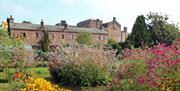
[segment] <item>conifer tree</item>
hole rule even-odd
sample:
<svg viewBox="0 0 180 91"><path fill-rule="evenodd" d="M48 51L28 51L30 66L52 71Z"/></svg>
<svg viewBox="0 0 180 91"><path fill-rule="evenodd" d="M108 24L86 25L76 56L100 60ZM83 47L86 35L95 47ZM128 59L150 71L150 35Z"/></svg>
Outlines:
<svg viewBox="0 0 180 91"><path fill-rule="evenodd" d="M132 29L132 32L128 39L128 41L131 41L132 45L136 48L144 46L151 46L151 40L152 42L151 35L151 34L148 30L148 29L147 25L145 21L145 17L142 15L141 15L137 17Z"/></svg>

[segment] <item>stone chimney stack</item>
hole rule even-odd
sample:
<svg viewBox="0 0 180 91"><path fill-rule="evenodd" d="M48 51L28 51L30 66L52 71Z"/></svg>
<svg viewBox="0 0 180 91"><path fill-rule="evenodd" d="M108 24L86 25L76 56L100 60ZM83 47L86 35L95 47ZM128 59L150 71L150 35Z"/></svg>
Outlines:
<svg viewBox="0 0 180 91"><path fill-rule="evenodd" d="M116 17L113 17L113 28L115 31L115 27Z"/></svg>
<svg viewBox="0 0 180 91"><path fill-rule="evenodd" d="M11 14L9 20L10 23L14 23L14 19Z"/></svg>
<svg viewBox="0 0 180 91"><path fill-rule="evenodd" d="M61 26L64 26L64 31L66 29L68 25L65 20L61 20Z"/></svg>
<svg viewBox="0 0 180 91"><path fill-rule="evenodd" d="M11 35L10 31L12 23L14 23L14 18L12 16L11 14L9 18L7 18L8 28L8 32L11 37Z"/></svg>
<svg viewBox="0 0 180 91"><path fill-rule="evenodd" d="M116 17L113 17L113 21L116 21Z"/></svg>
<svg viewBox="0 0 180 91"><path fill-rule="evenodd" d="M124 32L127 33L127 27L124 27Z"/></svg>
<svg viewBox="0 0 180 91"><path fill-rule="evenodd" d="M41 22L41 24L40 28L44 28L44 22L42 18L40 24Z"/></svg>

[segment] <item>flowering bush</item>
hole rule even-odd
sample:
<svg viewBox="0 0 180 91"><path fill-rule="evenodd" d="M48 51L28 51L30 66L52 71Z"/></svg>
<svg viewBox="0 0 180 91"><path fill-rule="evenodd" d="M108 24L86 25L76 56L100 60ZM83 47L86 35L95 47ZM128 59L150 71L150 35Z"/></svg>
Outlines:
<svg viewBox="0 0 180 91"><path fill-rule="evenodd" d="M58 48L55 52L50 53L50 57L49 60L51 60L51 64L49 65L49 69L51 74L54 79L54 80L59 81L64 84L72 85L87 86L95 86L103 84L109 84L107 83L111 80L110 73L114 73L113 72L116 67L116 65L114 65L118 60L116 57L116 52L109 50L105 50L101 48L93 48L83 45L69 45L71 46Z"/></svg>
<svg viewBox="0 0 180 91"><path fill-rule="evenodd" d="M145 82L149 84L150 86L157 87L162 88L160 89L171 91L177 89L175 86L176 83L177 85L180 80L180 79L177 78L180 76L179 71L180 55L179 57L180 52L176 46L172 44L171 46L166 46L165 44L161 44L161 45L154 46L153 48L150 48L146 50L146 55L151 55L151 57L145 61L146 63L146 72L140 77L139 82L143 84Z"/></svg>
<svg viewBox="0 0 180 91"><path fill-rule="evenodd" d="M61 47L57 48L55 52L50 52L49 55L49 60L54 63L56 64L54 65L58 65L62 67L66 64L70 63L77 64L77 65L82 64L86 62L90 62L91 63L96 64L101 67L105 69L109 68L113 64L118 61L117 57L116 56L116 51L110 50L105 50L102 48L95 48L89 47L85 45L70 45L67 47Z"/></svg>
<svg viewBox="0 0 180 91"><path fill-rule="evenodd" d="M25 86L24 88L20 89L20 91L72 91L68 89L58 88L58 86L53 85L49 82L42 78L38 78L28 77L28 78L24 80Z"/></svg>
<svg viewBox="0 0 180 91"><path fill-rule="evenodd" d="M180 86L180 77L179 70L180 64L179 66L180 60L180 55L179 57L180 52L179 39L176 40L176 45L172 44L171 46L166 46L168 45L164 44L163 43L149 48L139 49L141 48L131 49L133 50L126 49L122 52L123 54L123 61L124 63L120 65L119 71L118 71L120 75L118 75L122 78L123 75L128 78L132 79L136 81L140 84L145 85L145 84L151 87L161 89L165 91L176 91ZM127 74L132 74L130 75Z"/></svg>

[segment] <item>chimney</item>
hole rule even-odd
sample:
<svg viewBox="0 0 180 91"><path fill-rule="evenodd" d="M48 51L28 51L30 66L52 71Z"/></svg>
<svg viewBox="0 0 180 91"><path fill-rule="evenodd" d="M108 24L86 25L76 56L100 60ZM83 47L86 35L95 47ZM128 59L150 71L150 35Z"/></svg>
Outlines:
<svg viewBox="0 0 180 91"><path fill-rule="evenodd" d="M116 17L113 17L113 21L116 21Z"/></svg>
<svg viewBox="0 0 180 91"><path fill-rule="evenodd" d="M66 21L65 20L61 20L61 26L65 26L66 25Z"/></svg>
<svg viewBox="0 0 180 91"><path fill-rule="evenodd" d="M124 32L127 33L127 27L124 27Z"/></svg>
<svg viewBox="0 0 180 91"><path fill-rule="evenodd" d="M12 16L11 14L9 19L10 21L10 23L14 23L14 18Z"/></svg>
<svg viewBox="0 0 180 91"><path fill-rule="evenodd" d="M64 26L64 31L66 29L68 25L65 20L61 20L61 26Z"/></svg>
<svg viewBox="0 0 180 91"><path fill-rule="evenodd" d="M9 35L11 35L10 33L10 29L13 22L14 24L14 19L11 14L9 18L7 18L8 28Z"/></svg>
<svg viewBox="0 0 180 91"><path fill-rule="evenodd" d="M113 17L113 28L115 31L115 25L116 17Z"/></svg>
<svg viewBox="0 0 180 91"><path fill-rule="evenodd" d="M13 23L14 23L14 18L12 16L11 14L9 18L7 18L7 22L8 24Z"/></svg>
<svg viewBox="0 0 180 91"><path fill-rule="evenodd" d="M40 28L44 28L44 22L42 18L40 24L41 22L41 24Z"/></svg>

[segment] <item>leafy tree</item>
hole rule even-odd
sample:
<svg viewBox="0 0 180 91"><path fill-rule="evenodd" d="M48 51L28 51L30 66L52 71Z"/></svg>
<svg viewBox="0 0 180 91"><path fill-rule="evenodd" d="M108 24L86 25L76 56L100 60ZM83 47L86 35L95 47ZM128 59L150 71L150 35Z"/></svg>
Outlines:
<svg viewBox="0 0 180 91"><path fill-rule="evenodd" d="M41 48L42 52L48 52L49 50L49 46L50 40L49 39L48 30L45 30L44 32L44 36L42 40L40 41L41 45Z"/></svg>
<svg viewBox="0 0 180 91"><path fill-rule="evenodd" d="M90 45L92 44L92 34L88 32L82 31L81 33L80 31L77 35L77 39L76 40L79 44L83 44Z"/></svg>
<svg viewBox="0 0 180 91"><path fill-rule="evenodd" d="M147 15L148 27L151 32L153 40L153 44L163 43L167 43L165 44L170 45L176 38L180 37L180 32L178 28L175 24L171 23L168 22L169 18L167 15L163 15L158 13L153 13L151 12Z"/></svg>
<svg viewBox="0 0 180 91"><path fill-rule="evenodd" d="M114 40L113 39L109 39L106 45L108 47L110 47L117 50L117 53L115 54L119 54L121 52L122 48L120 44Z"/></svg>
<svg viewBox="0 0 180 91"><path fill-rule="evenodd" d="M138 47L146 46L150 46L151 44L151 39L152 41L151 36L151 35L149 31L148 30L147 25L145 21L145 17L142 15L141 15L137 17L135 22L133 26L132 32L130 36L128 36L128 41L132 43L133 46L137 48Z"/></svg>

